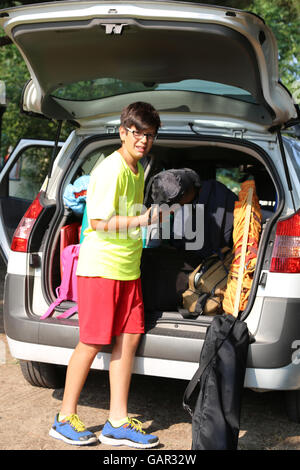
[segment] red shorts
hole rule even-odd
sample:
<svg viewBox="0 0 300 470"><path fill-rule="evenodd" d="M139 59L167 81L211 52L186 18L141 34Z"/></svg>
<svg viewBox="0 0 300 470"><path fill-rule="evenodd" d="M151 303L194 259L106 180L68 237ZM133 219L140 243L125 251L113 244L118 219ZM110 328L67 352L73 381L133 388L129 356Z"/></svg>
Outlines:
<svg viewBox="0 0 300 470"><path fill-rule="evenodd" d="M77 276L78 298L79 333L81 342L88 344L111 344L112 337L125 333L144 333L144 310L141 285L141 279L127 281L113 280L100 277L89 277Z"/></svg>

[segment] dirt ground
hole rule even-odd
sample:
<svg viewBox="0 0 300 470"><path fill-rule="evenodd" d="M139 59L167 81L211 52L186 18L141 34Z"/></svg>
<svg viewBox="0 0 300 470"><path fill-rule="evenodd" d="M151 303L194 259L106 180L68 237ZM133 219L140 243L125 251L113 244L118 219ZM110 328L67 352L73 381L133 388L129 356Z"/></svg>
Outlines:
<svg viewBox="0 0 300 470"><path fill-rule="evenodd" d="M7 345L3 324L3 286L5 269L1 260L0 267L0 424L0 450L64 450L83 451L87 450L108 451L113 448L100 444L86 448L69 446L48 436L55 413L59 411L63 394L63 389L50 390L32 386L24 380L17 360L10 355ZM182 407L182 398L187 382L179 380L133 375L129 403L129 416L142 420L147 431L158 434L161 443L156 451L187 450L191 449L191 420ZM289 421L285 414L282 393L261 393L245 390L243 401L239 441L239 450L300 450L300 425ZM108 372L91 371L81 395L78 409L79 415L89 429L99 435L107 417L109 404L108 383ZM117 449L113 455L118 455Z"/></svg>

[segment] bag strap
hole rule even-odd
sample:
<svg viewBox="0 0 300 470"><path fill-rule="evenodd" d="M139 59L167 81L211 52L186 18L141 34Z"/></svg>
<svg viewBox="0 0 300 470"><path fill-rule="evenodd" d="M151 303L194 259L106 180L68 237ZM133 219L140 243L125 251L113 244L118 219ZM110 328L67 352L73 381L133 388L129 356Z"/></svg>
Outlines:
<svg viewBox="0 0 300 470"><path fill-rule="evenodd" d="M226 315L225 320L220 330L224 336L217 348L213 352L210 356L207 357L205 361L202 364L200 358L200 364L194 375L190 381L184 393L183 400L183 408L193 417L193 412L188 403L196 387L199 382L202 375L206 369L210 364L216 356L219 350L223 344L230 334L237 320L237 319L230 315ZM232 318L233 322L231 323Z"/></svg>
<svg viewBox="0 0 300 470"><path fill-rule="evenodd" d="M56 317L56 318L61 319L65 319L69 318L78 311L78 305L71 307L65 311L61 314Z"/></svg>
<svg viewBox="0 0 300 470"><path fill-rule="evenodd" d="M43 314L40 318L40 320L43 320L47 318L52 315L55 309L63 300L62 298L58 298L50 305L45 314Z"/></svg>
<svg viewBox="0 0 300 470"><path fill-rule="evenodd" d="M203 314L204 307L209 297L215 295L215 291L217 287L228 275L228 271L224 263L223 259L219 258L221 259L215 261L207 266L201 265L198 266L189 277L189 289L190 291L199 295L195 307L195 311L190 313L190 316L196 317ZM195 275L200 272L203 266L204 270L203 275L214 263L220 261L226 273L224 277L216 283L210 292L202 292L197 288L193 286ZM187 312L183 309L178 309L179 313L180 313L184 316L188 317Z"/></svg>
<svg viewBox="0 0 300 470"><path fill-rule="evenodd" d="M207 300L210 295L210 291L209 293L205 293L200 294L196 303L195 308L195 312L197 315L202 315Z"/></svg>

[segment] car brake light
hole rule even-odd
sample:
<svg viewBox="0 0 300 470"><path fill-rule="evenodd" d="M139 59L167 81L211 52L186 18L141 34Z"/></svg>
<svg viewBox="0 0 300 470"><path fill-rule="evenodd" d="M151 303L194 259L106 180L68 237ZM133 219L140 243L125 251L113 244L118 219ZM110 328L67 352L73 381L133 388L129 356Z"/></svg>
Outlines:
<svg viewBox="0 0 300 470"><path fill-rule="evenodd" d="M273 249L270 272L293 273L300 273L300 210L297 213L285 220L278 222L277 226L274 247Z"/></svg>
<svg viewBox="0 0 300 470"><path fill-rule="evenodd" d="M39 198L40 196L39 193L27 210L20 222L14 234L11 246L11 251L23 252L27 252L28 242L31 231L37 219L43 208L41 204Z"/></svg>

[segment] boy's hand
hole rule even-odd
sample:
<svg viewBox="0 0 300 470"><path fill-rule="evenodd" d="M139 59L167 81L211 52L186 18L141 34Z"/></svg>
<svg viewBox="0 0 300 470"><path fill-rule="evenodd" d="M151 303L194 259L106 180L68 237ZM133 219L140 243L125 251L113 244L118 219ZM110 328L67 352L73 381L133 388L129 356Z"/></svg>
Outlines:
<svg viewBox="0 0 300 470"><path fill-rule="evenodd" d="M167 219L170 215L170 210L165 207L164 206L162 210L158 205L154 205L148 209L147 210L144 214L140 215L139 218L140 226L146 226L159 223L158 222L158 221L162 222L162 221Z"/></svg>

